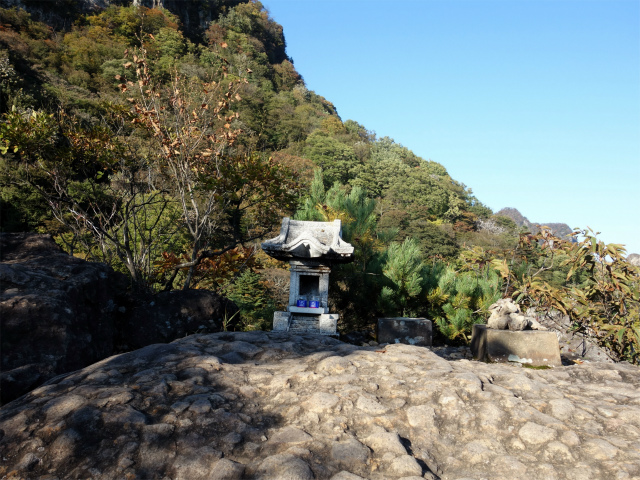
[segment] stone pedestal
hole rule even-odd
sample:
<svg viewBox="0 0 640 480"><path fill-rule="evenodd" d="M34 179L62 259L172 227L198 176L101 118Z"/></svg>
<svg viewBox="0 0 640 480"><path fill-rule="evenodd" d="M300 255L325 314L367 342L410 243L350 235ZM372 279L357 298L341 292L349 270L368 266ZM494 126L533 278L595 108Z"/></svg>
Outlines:
<svg viewBox="0 0 640 480"><path fill-rule="evenodd" d="M530 330L516 331L491 329L484 325L474 325L471 344L471 349L474 359L481 361L505 363L520 363L536 367L543 366L561 366L560 350L556 334L550 331Z"/></svg>
<svg viewBox="0 0 640 480"><path fill-rule="evenodd" d="M288 330L293 333L310 333L324 335L337 335L337 323L339 316L338 314L329 314L309 315L291 314ZM274 314L274 330L276 330L276 319ZM288 312L275 312L278 313L285 314Z"/></svg>
<svg viewBox="0 0 640 480"><path fill-rule="evenodd" d="M378 343L399 343L422 346L432 346L432 322L424 318L415 318L397 317L395 318L379 318L377 326L377 339Z"/></svg>

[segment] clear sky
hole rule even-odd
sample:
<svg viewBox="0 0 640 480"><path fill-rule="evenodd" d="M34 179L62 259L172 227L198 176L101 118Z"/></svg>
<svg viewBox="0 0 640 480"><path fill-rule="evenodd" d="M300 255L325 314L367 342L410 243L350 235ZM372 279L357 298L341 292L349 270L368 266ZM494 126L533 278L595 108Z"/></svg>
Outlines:
<svg viewBox="0 0 640 480"><path fill-rule="evenodd" d="M289 55L309 88L334 103L343 121L352 118L381 137L389 136L421 157L442 163L453 178L471 187L478 199L495 211L505 207L515 207L532 222L559 222L600 231L605 242L626 244L629 253L640 253L640 0L262 0L274 20L283 26Z"/></svg>

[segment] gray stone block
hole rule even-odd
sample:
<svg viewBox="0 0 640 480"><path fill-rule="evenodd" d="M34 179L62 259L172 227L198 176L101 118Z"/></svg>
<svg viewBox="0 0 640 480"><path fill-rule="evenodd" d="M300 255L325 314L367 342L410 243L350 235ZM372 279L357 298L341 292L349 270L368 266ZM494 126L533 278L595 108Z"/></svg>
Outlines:
<svg viewBox="0 0 640 480"><path fill-rule="evenodd" d="M399 343L423 346L432 346L432 322L424 318L415 318L397 317L395 318L379 318L377 326L377 341L380 343Z"/></svg>
<svg viewBox="0 0 640 480"><path fill-rule="evenodd" d="M337 323L339 318L339 314L323 314L318 316L318 327L321 334L326 335L337 335Z"/></svg>
<svg viewBox="0 0 640 480"><path fill-rule="evenodd" d="M533 366L562 366L558 340L555 332L548 331L530 330L517 331L490 329L485 325L474 325L471 344L471 350L475 360L504 363L515 362Z"/></svg>
<svg viewBox="0 0 640 480"><path fill-rule="evenodd" d="M291 317L291 313L289 312L276 311L274 314L273 327L273 331L287 332L289 328Z"/></svg>

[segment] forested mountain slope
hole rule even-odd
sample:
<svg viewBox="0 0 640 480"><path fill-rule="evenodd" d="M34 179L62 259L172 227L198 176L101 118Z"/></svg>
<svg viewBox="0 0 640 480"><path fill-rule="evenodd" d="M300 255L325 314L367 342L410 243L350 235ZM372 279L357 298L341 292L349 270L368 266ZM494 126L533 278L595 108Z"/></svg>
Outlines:
<svg viewBox="0 0 640 480"><path fill-rule="evenodd" d="M184 2L143 2L0 0L0 218L2 231L35 231L50 233L67 252L86 259L102 261L129 275L132 289L152 291L207 287L231 297L242 310L244 329L268 328L283 291L282 267L260 257L256 242L277 229L283 215L312 220L342 220L344 238L356 246L356 262L339 268L332 277L332 307L342 315L341 331L357 329L371 332L374 319L382 315L426 315L437 323L438 333L452 342L467 342L472 324L485 320L488 306L500 296L514 296L523 306L569 313L621 358L637 359L640 341L637 274L624 260L624 250L600 244L586 231L588 243L571 246L544 231L522 237L519 223L484 206L467 187L451 177L443 165L416 156L411 150L351 119L342 119L331 102L309 89L287 54L284 32L258 1L225 0ZM605 269L599 259L612 259Z"/></svg>
<svg viewBox="0 0 640 480"><path fill-rule="evenodd" d="M259 3L213 2L206 16L216 18L198 37L197 29L185 30L183 20L167 10L151 10L144 7L107 5L89 2L64 4L25 2L38 18L47 19L65 5L77 14L75 22L62 31L33 20L23 9L3 9L0 58L5 79L2 95L2 112L14 107L54 112L61 107L87 122L95 124L127 101L117 88L125 74L123 53L140 45L141 34L155 77L169 79L173 74L204 79L222 70L225 76L247 76L248 82L239 93L242 99L231 108L240 115L233 126L243 130L243 142L249 151L274 152L280 162L302 173L301 183L310 183L313 168L322 167L327 189L335 182L365 188L369 197L381 199L379 210L383 226L398 228L403 236L434 237L453 245L456 233L474 231L477 216L488 217L491 211L480 204L467 188L450 177L442 165L422 159L387 137L379 138L354 120L343 122L332 104L307 88L286 53L282 28L270 18ZM13 212L4 195L3 229L34 229L44 221L32 211ZM438 253L453 254L456 249L452 248ZM424 243L424 253L434 244Z"/></svg>

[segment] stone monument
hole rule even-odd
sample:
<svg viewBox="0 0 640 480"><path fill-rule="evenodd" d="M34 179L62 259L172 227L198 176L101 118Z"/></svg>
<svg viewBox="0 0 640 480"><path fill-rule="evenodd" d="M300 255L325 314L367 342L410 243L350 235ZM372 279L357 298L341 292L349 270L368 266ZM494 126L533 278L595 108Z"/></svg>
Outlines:
<svg viewBox="0 0 640 480"><path fill-rule="evenodd" d="M378 343L400 343L421 346L432 346L432 322L425 318L391 317L385 318L378 318L377 327L377 339Z"/></svg>
<svg viewBox="0 0 640 480"><path fill-rule="evenodd" d="M328 296L329 276L332 264L353 262L354 256L354 247L341 239L341 220L330 222L298 221L285 217L282 222L280 233L277 237L262 243L262 249L269 255L279 260L290 261L290 291L287 311L274 313L273 331L307 332L328 335L336 335L339 315L330 313L328 306Z"/></svg>
<svg viewBox="0 0 640 480"><path fill-rule="evenodd" d="M486 325L474 324L471 343L471 348L474 358L481 361L525 364L535 367L550 367L562 365L560 354L558 339L555 332L548 331L532 317L523 314L518 306L510 299L501 299L489 307L491 314Z"/></svg>

